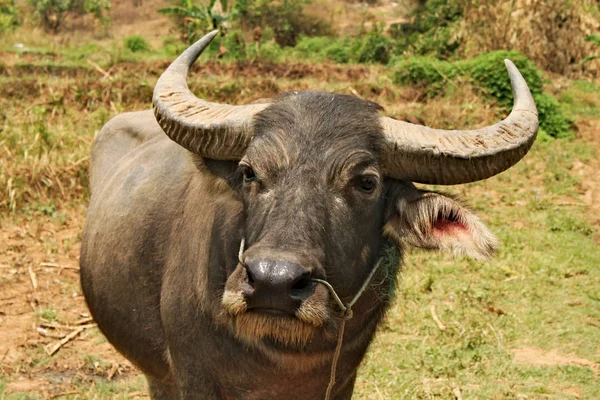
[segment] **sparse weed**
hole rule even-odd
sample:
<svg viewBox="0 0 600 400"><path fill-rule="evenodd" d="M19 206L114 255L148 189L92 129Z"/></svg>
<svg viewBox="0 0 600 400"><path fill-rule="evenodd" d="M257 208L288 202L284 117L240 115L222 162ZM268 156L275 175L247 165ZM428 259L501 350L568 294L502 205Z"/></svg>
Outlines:
<svg viewBox="0 0 600 400"><path fill-rule="evenodd" d="M58 315L57 311L53 308L42 308L37 311L37 316L42 319L51 322L56 321L58 317Z"/></svg>
<svg viewBox="0 0 600 400"><path fill-rule="evenodd" d="M150 50L150 45L142 36L138 35L131 35L133 36L126 37L124 41L126 48L133 52L145 52Z"/></svg>

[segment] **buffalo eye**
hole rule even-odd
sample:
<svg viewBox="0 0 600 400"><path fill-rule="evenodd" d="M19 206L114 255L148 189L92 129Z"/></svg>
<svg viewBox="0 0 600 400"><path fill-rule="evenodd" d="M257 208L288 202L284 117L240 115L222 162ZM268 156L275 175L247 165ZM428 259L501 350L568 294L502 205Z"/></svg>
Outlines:
<svg viewBox="0 0 600 400"><path fill-rule="evenodd" d="M365 175L358 178L357 186L360 191L365 193L367 194L371 194L374 192L378 185L378 178L372 175Z"/></svg>
<svg viewBox="0 0 600 400"><path fill-rule="evenodd" d="M246 184L256 180L256 176L253 169L250 165L246 164L240 164L241 174L242 172L244 183Z"/></svg>

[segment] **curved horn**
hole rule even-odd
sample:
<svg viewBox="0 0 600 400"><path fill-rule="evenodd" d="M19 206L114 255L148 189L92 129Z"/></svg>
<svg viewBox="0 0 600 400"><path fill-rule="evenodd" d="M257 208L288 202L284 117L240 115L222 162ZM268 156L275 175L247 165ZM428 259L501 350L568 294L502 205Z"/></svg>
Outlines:
<svg viewBox="0 0 600 400"><path fill-rule="evenodd" d="M384 163L388 177L422 183L447 185L467 183L488 178L509 168L518 162L528 151L534 142L538 128L538 113L529 89L524 79L514 64L509 59L505 61L511 81L514 98L513 110L507 118L494 125L479 129L466 131L433 129L381 116L381 123L385 136Z"/></svg>
<svg viewBox="0 0 600 400"><path fill-rule="evenodd" d="M189 90L186 79L191 66L207 47L219 31L214 30L192 45L175 60L159 78L153 93L153 103L154 113L159 124L168 136L175 142L192 152L211 159L230 160L241 159L252 137L252 118L259 112L266 108L269 104L257 104L237 106L207 102L194 96Z"/></svg>

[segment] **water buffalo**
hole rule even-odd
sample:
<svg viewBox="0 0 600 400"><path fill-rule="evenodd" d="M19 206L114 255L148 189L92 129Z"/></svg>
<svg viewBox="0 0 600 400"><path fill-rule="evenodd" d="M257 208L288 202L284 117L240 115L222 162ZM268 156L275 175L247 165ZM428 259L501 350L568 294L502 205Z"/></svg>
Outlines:
<svg viewBox="0 0 600 400"><path fill-rule="evenodd" d="M495 125L471 131L450 131L433 129L384 117L378 104L347 95L315 92L288 92L264 103L236 106L212 103L195 97L186 86L187 71L216 34L212 32L185 51L161 76L154 91L152 110L115 116L99 133L92 148L91 197L81 249L81 279L85 297L98 326L110 342L147 375L152 399L323 399L328 388L336 344L342 343L331 399L350 399L358 367L389 305L402 248L406 245L451 251L482 259L493 253L497 241L479 219L453 198L416 188L413 183L458 184L485 179L511 167L525 155L535 139L538 125L537 111L525 81L511 61L506 62L516 101L510 116ZM354 307L351 320L339 310L359 292L378 260L393 259L377 270ZM345 329L340 343L337 335L343 325Z"/></svg>

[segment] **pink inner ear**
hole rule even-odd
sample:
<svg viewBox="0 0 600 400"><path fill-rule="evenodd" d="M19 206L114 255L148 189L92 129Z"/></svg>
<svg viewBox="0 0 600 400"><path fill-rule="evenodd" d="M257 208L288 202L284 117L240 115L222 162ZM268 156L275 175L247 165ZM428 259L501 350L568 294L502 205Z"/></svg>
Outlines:
<svg viewBox="0 0 600 400"><path fill-rule="evenodd" d="M434 223L433 228L434 234L441 235L448 235L460 232L467 233L468 229L466 225L458 221L443 218L438 220Z"/></svg>

